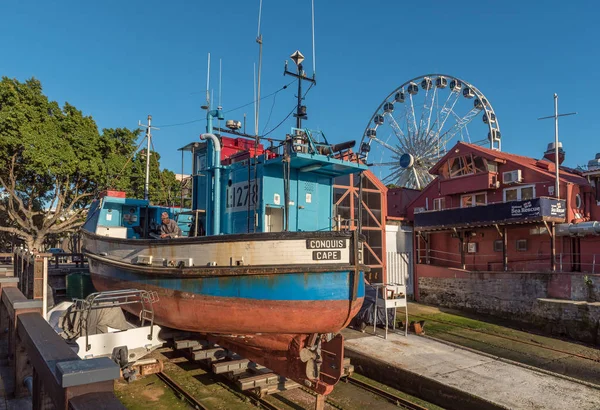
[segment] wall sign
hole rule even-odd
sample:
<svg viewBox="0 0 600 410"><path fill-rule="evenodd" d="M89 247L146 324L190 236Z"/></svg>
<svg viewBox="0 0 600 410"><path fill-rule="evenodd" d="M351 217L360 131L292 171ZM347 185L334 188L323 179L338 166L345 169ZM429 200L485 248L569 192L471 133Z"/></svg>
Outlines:
<svg viewBox="0 0 600 410"><path fill-rule="evenodd" d="M234 212L247 211L248 208L253 209L258 203L259 186L253 180L247 181L235 183L227 187L226 196L227 200L226 205L226 212Z"/></svg>

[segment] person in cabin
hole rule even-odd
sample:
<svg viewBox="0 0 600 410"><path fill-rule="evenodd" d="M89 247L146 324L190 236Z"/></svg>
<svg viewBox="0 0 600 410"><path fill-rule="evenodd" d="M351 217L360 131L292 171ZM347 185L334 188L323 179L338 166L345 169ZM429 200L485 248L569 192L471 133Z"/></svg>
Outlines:
<svg viewBox="0 0 600 410"><path fill-rule="evenodd" d="M160 238L176 238L182 235L182 231L174 220L171 220L167 212L163 212L161 215L161 222L162 220L161 229L161 233Z"/></svg>

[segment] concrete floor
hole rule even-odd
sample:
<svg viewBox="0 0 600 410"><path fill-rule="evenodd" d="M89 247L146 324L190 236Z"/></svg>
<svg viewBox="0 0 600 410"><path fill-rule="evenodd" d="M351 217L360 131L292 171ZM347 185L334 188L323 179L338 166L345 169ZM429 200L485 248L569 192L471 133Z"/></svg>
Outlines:
<svg viewBox="0 0 600 410"><path fill-rule="evenodd" d="M383 362L393 367L408 372L422 383L433 382L437 386L443 385L452 390L465 393L465 397L472 396L490 403L490 408L531 409L560 409L573 408L595 410L600 409L600 390L589 386L512 364L415 335L403 336L391 333L386 341L381 335L376 336L345 329L344 333L347 338L345 349L350 357L357 353L361 358L374 359L373 365L381 366ZM435 404L451 408L462 408L457 403L439 402ZM443 391L437 397L446 396ZM445 397L451 397L456 395L449 394ZM365 360L361 360L364 366Z"/></svg>

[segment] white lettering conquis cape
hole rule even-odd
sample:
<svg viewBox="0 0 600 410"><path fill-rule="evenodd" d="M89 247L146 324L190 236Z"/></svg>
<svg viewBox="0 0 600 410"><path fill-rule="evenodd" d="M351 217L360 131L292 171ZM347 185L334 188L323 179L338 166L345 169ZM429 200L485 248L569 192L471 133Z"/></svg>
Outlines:
<svg viewBox="0 0 600 410"><path fill-rule="evenodd" d="M306 249L335 249L346 248L346 240L342 239L306 239Z"/></svg>
<svg viewBox="0 0 600 410"><path fill-rule="evenodd" d="M315 260L341 260L341 251L337 250L319 250L317 251L313 251L312 259Z"/></svg>

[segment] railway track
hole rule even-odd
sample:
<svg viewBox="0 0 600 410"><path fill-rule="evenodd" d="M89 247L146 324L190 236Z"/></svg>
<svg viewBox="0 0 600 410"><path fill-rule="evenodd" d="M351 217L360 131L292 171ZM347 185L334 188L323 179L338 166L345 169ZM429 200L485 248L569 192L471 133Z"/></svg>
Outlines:
<svg viewBox="0 0 600 410"><path fill-rule="evenodd" d="M593 362L600 363L600 358L591 357L577 353L554 348L538 343L533 342L510 337L499 334L491 333L476 329L466 326L462 326L455 323L434 319L417 315L411 314L411 316L433 322L450 326L455 328L469 331L513 342L536 347L542 349L575 357ZM445 333L456 335L454 333L444 332Z"/></svg>
<svg viewBox="0 0 600 410"><path fill-rule="evenodd" d="M396 405L402 408L413 410L427 410L426 408L401 397L379 388L363 381L351 377L347 377L346 381L351 384L369 392L387 400L391 403Z"/></svg>
<svg viewBox="0 0 600 410"><path fill-rule="evenodd" d="M160 372L156 374L159 379L167 385L170 389L174 391L176 395L180 396L182 398L190 405L195 409L200 410L211 410L196 399L190 394L180 385L176 382L164 372Z"/></svg>
<svg viewBox="0 0 600 410"><path fill-rule="evenodd" d="M351 377L347 377L342 380L359 389L377 397L382 398L397 407L412 410L427 410L426 408L413 402L361 380ZM282 402L282 399L272 395L270 401L264 397L261 397L251 390L242 391L238 389L233 381L223 376L219 376L220 381L232 390L248 399L248 401L258 408L269 410L284 410L289 408L289 402L294 400L289 398L285 398L286 406L278 406L275 402ZM206 406L195 398L171 377L163 372L157 373L157 375L162 382L178 396L184 400L193 408L199 410L211 410L211 408ZM329 406L339 410L344 410L349 409L327 396L325 403ZM302 391L314 397L316 396L313 392L305 388L301 388ZM297 406L303 404L299 403L293 403Z"/></svg>

